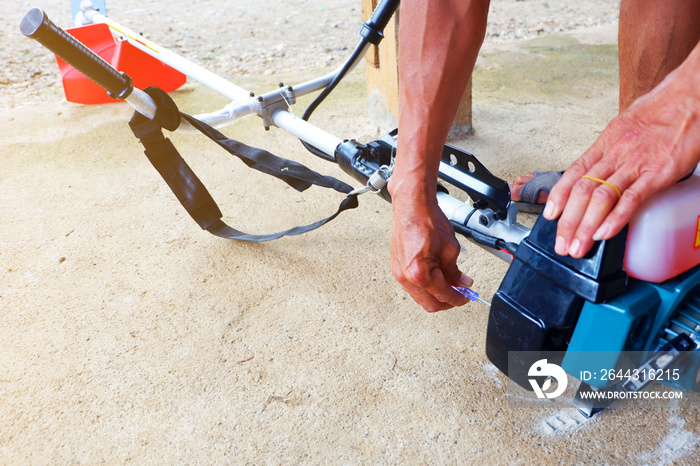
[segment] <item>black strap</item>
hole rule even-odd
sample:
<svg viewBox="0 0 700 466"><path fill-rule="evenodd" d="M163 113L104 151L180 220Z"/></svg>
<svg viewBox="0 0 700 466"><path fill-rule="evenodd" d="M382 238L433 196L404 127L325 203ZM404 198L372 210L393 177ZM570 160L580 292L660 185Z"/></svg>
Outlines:
<svg viewBox="0 0 700 466"><path fill-rule="evenodd" d="M156 116L152 121L136 111L129 123L133 132L144 146L146 156L163 178L183 206L200 227L219 237L239 240L260 242L305 233L326 224L343 211L358 207L357 195L346 196L335 213L329 217L307 225L295 227L272 234L252 235L237 230L229 226L221 220L223 215L208 191L178 152L170 140L164 137L161 126L173 130L178 126L176 122L181 117L230 153L238 157L249 167L270 175L282 180L301 193L312 185L333 189L341 193L348 194L353 190L351 186L335 178L322 175L296 162L276 156L264 150L252 147L228 138L212 127L186 114L179 112L174 102L165 92L158 88L148 88L143 91L152 96L157 105Z"/></svg>

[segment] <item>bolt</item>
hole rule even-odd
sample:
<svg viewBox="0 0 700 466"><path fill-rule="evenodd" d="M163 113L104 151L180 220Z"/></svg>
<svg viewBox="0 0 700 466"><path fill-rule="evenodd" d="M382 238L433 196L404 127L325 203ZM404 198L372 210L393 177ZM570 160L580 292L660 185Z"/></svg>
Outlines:
<svg viewBox="0 0 700 466"><path fill-rule="evenodd" d="M480 224L484 226L488 226L488 218L484 215L480 215L479 222Z"/></svg>
<svg viewBox="0 0 700 466"><path fill-rule="evenodd" d="M486 207L487 203L488 202L483 199L478 199L473 203L473 207L478 210L482 209Z"/></svg>

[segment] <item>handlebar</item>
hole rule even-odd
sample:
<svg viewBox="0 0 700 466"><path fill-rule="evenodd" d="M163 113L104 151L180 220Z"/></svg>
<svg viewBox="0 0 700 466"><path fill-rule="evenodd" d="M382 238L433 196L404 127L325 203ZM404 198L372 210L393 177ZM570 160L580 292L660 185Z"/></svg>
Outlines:
<svg viewBox="0 0 700 466"><path fill-rule="evenodd" d="M121 100L125 99L130 95L134 88L131 78L124 73L117 70L97 54L85 46L64 30L51 21L43 10L34 7L25 16L21 22L20 29L24 35L37 41L106 90L111 97Z"/></svg>

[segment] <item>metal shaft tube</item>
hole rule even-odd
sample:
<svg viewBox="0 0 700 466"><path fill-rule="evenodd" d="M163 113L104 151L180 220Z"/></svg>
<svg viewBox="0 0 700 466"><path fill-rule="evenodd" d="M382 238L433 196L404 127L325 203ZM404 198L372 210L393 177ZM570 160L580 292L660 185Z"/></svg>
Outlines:
<svg viewBox="0 0 700 466"><path fill-rule="evenodd" d="M272 116L272 120L275 125L302 140L312 145L332 157L334 156L336 148L342 143L341 139L327 132L300 118L293 115L285 110L277 110Z"/></svg>

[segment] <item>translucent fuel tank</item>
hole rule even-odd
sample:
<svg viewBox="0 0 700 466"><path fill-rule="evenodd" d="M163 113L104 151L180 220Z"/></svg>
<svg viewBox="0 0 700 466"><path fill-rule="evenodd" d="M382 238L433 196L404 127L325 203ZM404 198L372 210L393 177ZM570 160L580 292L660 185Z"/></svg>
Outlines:
<svg viewBox="0 0 700 466"><path fill-rule="evenodd" d="M700 263L700 164L689 178L670 187L654 196L642 205L630 222L625 255L624 268L631 277L651 282L660 283L692 268Z"/></svg>

